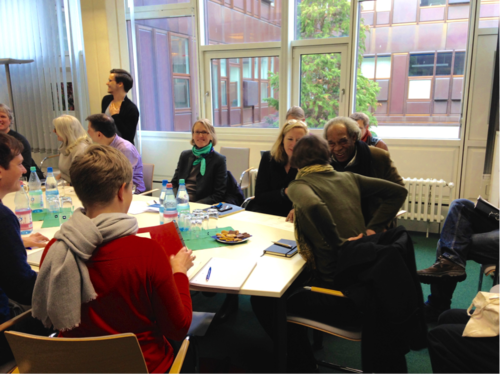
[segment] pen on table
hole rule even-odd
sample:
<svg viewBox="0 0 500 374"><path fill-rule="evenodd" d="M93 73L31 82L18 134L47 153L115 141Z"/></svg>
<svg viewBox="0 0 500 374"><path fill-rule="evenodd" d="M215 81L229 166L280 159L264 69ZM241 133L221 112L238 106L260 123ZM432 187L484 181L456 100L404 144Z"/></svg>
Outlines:
<svg viewBox="0 0 500 374"><path fill-rule="evenodd" d="M207 276L206 277L206 281L208 282L210 278L212 268L211 270L211 266L208 270Z"/></svg>
<svg viewBox="0 0 500 374"><path fill-rule="evenodd" d="M280 246L291 249L293 248L292 246L287 244L278 242L272 241L272 243L277 245Z"/></svg>

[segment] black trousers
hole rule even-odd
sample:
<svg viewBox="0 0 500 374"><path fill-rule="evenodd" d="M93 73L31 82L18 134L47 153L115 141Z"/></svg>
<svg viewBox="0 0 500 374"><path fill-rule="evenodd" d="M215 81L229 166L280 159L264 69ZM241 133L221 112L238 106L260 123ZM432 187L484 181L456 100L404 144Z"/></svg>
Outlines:
<svg viewBox="0 0 500 374"><path fill-rule="evenodd" d="M466 310L460 309L451 309L441 314L438 321L439 325L428 333L428 338L429 352L434 373L499 373L499 337L480 338L462 337L463 332L469 319Z"/></svg>

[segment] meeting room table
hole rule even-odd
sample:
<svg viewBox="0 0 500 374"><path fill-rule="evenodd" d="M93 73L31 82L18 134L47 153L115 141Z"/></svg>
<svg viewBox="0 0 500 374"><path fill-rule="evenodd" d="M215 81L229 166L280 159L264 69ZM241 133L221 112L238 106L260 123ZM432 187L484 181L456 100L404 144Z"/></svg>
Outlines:
<svg viewBox="0 0 500 374"><path fill-rule="evenodd" d="M233 259L245 259L256 262L256 266L239 291L191 286L191 290L270 297L276 301L275 316L275 321L277 328L277 335L273 337L274 345L274 354L276 358L276 369L280 372L286 372L286 299L288 295L287 291L293 282L303 270L305 262L299 254L289 258L263 254L264 250L280 239L294 239L293 223L285 222L285 218L264 214L246 211L239 211L234 214L219 218L217 224L219 228L229 226L241 232L246 232L252 235L250 239L242 244L218 246L211 248L195 251L196 259L193 266L187 274L190 279L213 257ZM159 212L145 212L132 216L136 217L140 228L159 225ZM33 226L33 232L38 232L51 239L60 227L42 228L42 221L34 221ZM64 187L64 195L72 198L74 209L82 206L72 187ZM156 198L149 196L133 195L133 204L141 204L150 202ZM5 196L2 202L14 212L14 192ZM190 203L190 209L206 209L209 205ZM33 270L38 270L35 266Z"/></svg>

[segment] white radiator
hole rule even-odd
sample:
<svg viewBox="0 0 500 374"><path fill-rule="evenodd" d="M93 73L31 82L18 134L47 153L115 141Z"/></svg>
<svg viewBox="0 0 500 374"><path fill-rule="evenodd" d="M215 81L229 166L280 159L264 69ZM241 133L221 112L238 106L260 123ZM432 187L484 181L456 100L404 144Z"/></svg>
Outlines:
<svg viewBox="0 0 500 374"><path fill-rule="evenodd" d="M427 235L429 231L429 224L435 222L440 224L445 218L441 215L441 211L443 196L443 191L446 186L451 190L455 185L452 183L448 183L443 180L429 179L403 178L404 183L408 193L406 200L402 208L406 213L399 218L411 220L423 221L427 222Z"/></svg>

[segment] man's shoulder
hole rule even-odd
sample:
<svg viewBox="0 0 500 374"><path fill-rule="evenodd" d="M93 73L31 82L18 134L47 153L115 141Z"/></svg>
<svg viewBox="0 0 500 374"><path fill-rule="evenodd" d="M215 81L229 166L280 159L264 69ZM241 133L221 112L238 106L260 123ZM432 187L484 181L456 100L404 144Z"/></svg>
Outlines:
<svg viewBox="0 0 500 374"><path fill-rule="evenodd" d="M381 160L389 160L390 158L390 153L380 148L378 148L374 146L369 146L369 147L372 157Z"/></svg>
<svg viewBox="0 0 500 374"><path fill-rule="evenodd" d="M11 129L7 134L22 142L23 144L28 142L26 138L21 134Z"/></svg>
<svg viewBox="0 0 500 374"><path fill-rule="evenodd" d="M105 104L103 103L109 104L113 99L113 95L106 95L102 98L102 103Z"/></svg>
<svg viewBox="0 0 500 374"><path fill-rule="evenodd" d="M128 96L125 96L124 103L127 107L134 108L138 113L138 109L136 105L133 101L128 98Z"/></svg>

